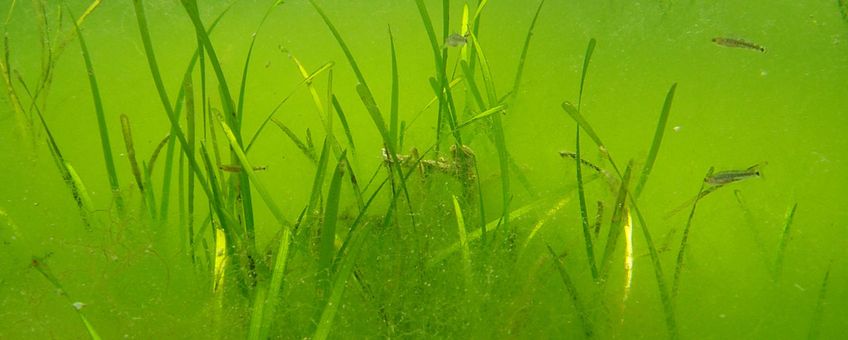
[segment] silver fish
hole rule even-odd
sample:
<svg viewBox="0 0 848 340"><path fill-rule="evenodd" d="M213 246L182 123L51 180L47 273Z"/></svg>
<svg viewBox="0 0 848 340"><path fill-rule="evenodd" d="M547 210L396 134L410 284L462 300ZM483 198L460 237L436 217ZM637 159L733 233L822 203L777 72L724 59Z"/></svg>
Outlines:
<svg viewBox="0 0 848 340"><path fill-rule="evenodd" d="M766 49L762 46L754 43L739 39L731 38L716 37L711 41L719 45L727 47L740 48L745 48L759 51L765 53Z"/></svg>
<svg viewBox="0 0 848 340"><path fill-rule="evenodd" d="M706 177L704 181L709 184L714 185L722 185L735 182L754 177L761 177L761 167L766 163L761 163L752 166L744 170L735 170L721 171Z"/></svg>

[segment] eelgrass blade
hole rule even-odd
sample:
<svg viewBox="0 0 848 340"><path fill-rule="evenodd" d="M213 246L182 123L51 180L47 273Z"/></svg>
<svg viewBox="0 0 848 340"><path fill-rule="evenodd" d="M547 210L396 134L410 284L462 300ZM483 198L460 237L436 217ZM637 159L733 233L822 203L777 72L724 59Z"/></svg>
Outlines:
<svg viewBox="0 0 848 340"><path fill-rule="evenodd" d="M114 201L119 214L123 216L124 212L123 200L120 194L120 187L113 159L111 147L105 115L92 61L86 43L75 20L74 27L77 33L80 46L86 69L97 119L101 142L102 151L109 181L113 196Z"/></svg>
<svg viewBox="0 0 848 340"><path fill-rule="evenodd" d="M282 99L266 117L249 141L245 149L248 153L255 142L269 121L272 121L275 115L282 106L284 104L291 98L300 87L312 81L317 76L324 71L331 69L335 64L332 62L328 62L323 65L300 81L292 91Z"/></svg>
<svg viewBox="0 0 848 340"><path fill-rule="evenodd" d="M90 227L92 217L91 214L94 210L94 206L86 188L82 180L68 161L62 161L67 173L69 180L68 186L70 186L80 209L81 216L86 227Z"/></svg>
<svg viewBox="0 0 848 340"><path fill-rule="evenodd" d="M49 282L53 285L56 291L60 292L60 295L65 297L71 308L73 308L83 323L90 337L94 340L100 340L101 338L91 323L86 317L82 311L85 306L80 304L73 299L71 297L60 282L52 272L52 271L44 261L44 259L32 256L31 266L37 271Z"/></svg>
<svg viewBox="0 0 848 340"><path fill-rule="evenodd" d="M125 113L120 116L122 127L122 131L127 152L127 157L130 163L132 172L139 190L143 195L144 191L144 187L140 169L137 162L135 150L133 142L131 129L128 116Z"/></svg>
<svg viewBox="0 0 848 340"><path fill-rule="evenodd" d="M640 176L633 193L635 198L639 197L648 177L650 174L657 156L663 137L670 111L677 84L675 82L669 90L666 96L659 120L658 120L652 143L650 147L648 155Z"/></svg>
<svg viewBox="0 0 848 340"><path fill-rule="evenodd" d="M389 132L390 140L395 141L394 149L398 150L399 146L397 143L399 139L399 128L398 124L399 106L399 82L397 60L394 38L390 27L389 32L391 55L391 92L390 115Z"/></svg>
<svg viewBox="0 0 848 340"><path fill-rule="evenodd" d="M91 199L80 178L71 166L63 157L61 151L48 126L39 108L35 106L35 110L47 137L48 146L57 169L69 190L79 210L82 221L86 228L91 228L91 218L90 214L94 211Z"/></svg>
<svg viewBox="0 0 848 340"><path fill-rule="evenodd" d="M206 195L213 203L214 210L221 220L224 228L228 229L236 224L234 218L222 208L215 197L219 197L221 193L214 193L209 185L218 182L214 181L207 182L204 175L200 170L200 166L189 144L185 135L180 127L177 114L171 105L166 92L155 56L141 0L134 0L133 2L146 57L155 86L170 123L172 133L179 141L183 151L187 158L192 169L194 169L197 180ZM211 181L214 177L213 172L209 171ZM206 167L210 169L216 168Z"/></svg>
<svg viewBox="0 0 848 340"><path fill-rule="evenodd" d="M585 119L575 106L571 103L565 100L561 105L565 112L581 127L584 132L588 134L591 139L600 147L605 147L601 140L592 127Z"/></svg>
<svg viewBox="0 0 848 340"><path fill-rule="evenodd" d="M239 95L236 110L236 114L238 118L240 127L244 112L244 104L246 85L248 77L248 73L251 59L258 33L265 22L275 7L281 4L284 0L277 0L269 6L259 23L255 31L251 36L251 40L245 60L241 77L241 81L239 89Z"/></svg>
<svg viewBox="0 0 848 340"><path fill-rule="evenodd" d="M354 235L350 236L350 242L348 246L339 250L337 269L331 287L329 296L322 312L314 334L312 339L321 340L326 339L331 329L349 279L354 270L355 262L362 248L367 235L370 233L370 223L365 223L362 227L358 229ZM397 200L398 195L395 193L386 214L383 218L382 224L382 228L387 228L390 224ZM354 225L348 233L354 233ZM340 251L347 249L347 253L343 254Z"/></svg>
<svg viewBox="0 0 848 340"><path fill-rule="evenodd" d="M458 125L455 129L459 129L478 121L482 119L487 118L491 116L496 113L506 113L506 105L497 105L482 112L474 116L465 122Z"/></svg>
<svg viewBox="0 0 848 340"><path fill-rule="evenodd" d="M572 280L567 270L557 254L550 245L546 244L548 250L556 268L559 273L571 299L573 306L579 316L584 334L587 338L592 338L594 331L587 311L580 300L577 289Z"/></svg>
<svg viewBox="0 0 848 340"><path fill-rule="evenodd" d="M519 91L525 63L535 26L545 0L541 0L537 8L527 32L522 50L520 55L517 69L512 89L510 93L509 103L513 103Z"/></svg>
<svg viewBox="0 0 848 340"><path fill-rule="evenodd" d="M461 207L457 198L455 195L452 196L458 230L459 240L462 255L463 269L466 285L466 289L470 289L472 286L472 273L471 258L466 229Z"/></svg>
<svg viewBox="0 0 848 340"><path fill-rule="evenodd" d="M784 254L788 243L790 239L791 229L798 203L795 203L786 214L781 236L778 246L773 269L774 280L777 281L780 279L783 269Z"/></svg>
<svg viewBox="0 0 848 340"><path fill-rule="evenodd" d="M609 269L612 263L613 257L616 247L618 238L623 230L624 223L628 214L627 204L627 200L631 175L632 159L628 164L625 170L624 176L621 182L613 210L612 218L608 234L600 267L600 274L599 279L602 286L604 285L609 273Z"/></svg>
<svg viewBox="0 0 848 340"><path fill-rule="evenodd" d="M313 162L317 162L316 156L314 150L309 148L282 122L275 118L272 118L271 121L282 130L285 135L303 152L305 156Z"/></svg>
<svg viewBox="0 0 848 340"><path fill-rule="evenodd" d="M266 188L259 180L255 173L253 166L251 165L243 151L239 145L236 137L233 131L226 123L223 116L219 115L219 122L225 136L229 142L232 150L237 157L242 167L242 172L246 174L260 196L266 204L272 214L282 228L289 228L291 225L277 205Z"/></svg>
<svg viewBox="0 0 848 340"><path fill-rule="evenodd" d="M288 258L289 248L291 241L291 231L285 228L280 239L278 251L274 261L274 265L268 290L267 298L265 301L265 312L258 339L268 339L268 331L272 325L276 315L276 309L281 291Z"/></svg>
<svg viewBox="0 0 848 340"><path fill-rule="evenodd" d="M670 297L672 302L676 304L676 300L679 288L683 265L685 251L688 243L688 239L693 218L700 198L704 196L702 194L705 190L705 181L702 181L698 194L691 208L690 213L683 231L680 247L678 251ZM705 177L706 178L712 175L715 168L711 167L706 174Z"/></svg>
<svg viewBox="0 0 848 340"><path fill-rule="evenodd" d="M326 292L329 288L329 280L332 274L331 270L335 252L336 228L341 192L341 181L346 168L346 151L343 151L335 168L328 191L324 216L320 234L318 258L318 268L320 285Z"/></svg>
<svg viewBox="0 0 848 340"><path fill-rule="evenodd" d="M577 182L579 205L579 209L584 240L587 256L593 280L598 283L600 279L595 258L593 243L590 230L588 213L583 182L581 149L580 144L580 126L576 127L575 146L576 178ZM585 54L579 87L578 102L576 113L580 113L582 98L588 68L595 45L595 39L590 39ZM625 194L627 187L623 187Z"/></svg>
<svg viewBox="0 0 848 340"><path fill-rule="evenodd" d="M808 333L808 339L818 339L821 326L821 319L823 315L828 286L830 273L832 265L832 260L828 265L828 266L821 284L810 324L810 327Z"/></svg>
<svg viewBox="0 0 848 340"><path fill-rule="evenodd" d="M335 111L341 123L351 151L355 154L355 150L356 150L350 127L348 123L344 112L340 104L335 95L333 95L332 100L332 104Z"/></svg>
<svg viewBox="0 0 848 340"><path fill-rule="evenodd" d="M653 266L662 305L665 316L665 321L670 340L679 338L674 307L674 300L670 295L667 287L665 278L657 250L650 233L648 226L643 217L634 197L630 194L630 206L633 212L635 212L643 233L645 240Z"/></svg>
<svg viewBox="0 0 848 340"><path fill-rule="evenodd" d="M315 174L313 181L310 197L307 207L306 214L303 226L307 228L313 228L313 221L317 219L321 210L320 200L323 192L324 178L330 153L330 143L329 139L325 138L322 147Z"/></svg>

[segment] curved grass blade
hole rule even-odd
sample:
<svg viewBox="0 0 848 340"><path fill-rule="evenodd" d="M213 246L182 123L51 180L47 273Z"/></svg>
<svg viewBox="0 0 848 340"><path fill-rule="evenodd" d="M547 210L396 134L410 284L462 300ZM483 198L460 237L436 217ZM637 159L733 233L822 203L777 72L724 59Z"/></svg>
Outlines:
<svg viewBox="0 0 848 340"><path fill-rule="evenodd" d="M453 204L455 212L458 231L460 248L461 248L463 267L466 285L466 289L470 289L472 286L472 271L471 258L466 229L461 207L457 198L454 194L453 197Z"/></svg>
<svg viewBox="0 0 848 340"><path fill-rule="evenodd" d="M314 150L309 148L306 144L299 139L287 126L276 118L272 118L272 122L280 128L283 132L304 154L308 158L315 164L317 160Z"/></svg>
<svg viewBox="0 0 848 340"><path fill-rule="evenodd" d="M541 0L538 6L527 32L522 50L520 55L517 69L512 89L510 93L510 97L509 102L514 102L516 96L517 96L522 77L527 54L536 23L545 0Z"/></svg>
<svg viewBox="0 0 848 340"><path fill-rule="evenodd" d="M254 143L264 129L268 122L272 120L274 116L281 107L285 103L293 96L300 87L310 82L321 73L333 67L335 62L328 62L323 65L300 81L290 93L284 97L266 117L261 124L248 143L246 149L245 147L246 152L249 152Z"/></svg>
<svg viewBox="0 0 848 340"><path fill-rule="evenodd" d="M628 164L625 170L624 176L621 182L613 211L612 219L605 246L603 256L601 261L600 270L599 283L604 286L608 277L610 265L612 264L613 254L615 251L617 241L623 229L626 216L628 215L627 203L628 187L630 183L632 164L632 159Z"/></svg>
<svg viewBox="0 0 848 340"><path fill-rule="evenodd" d="M652 169L658 153L663 137L677 84L675 82L669 90L666 96L664 104L657 125L653 139L646 161L641 174L634 191L633 194L637 199L639 197L643 188Z"/></svg>
<svg viewBox="0 0 848 340"><path fill-rule="evenodd" d="M828 266L819 289L819 293L816 302L815 309L814 309L808 333L808 339L818 339L821 326L821 319L824 311L824 307L827 303L825 302L831 268L833 260L828 265Z"/></svg>
<svg viewBox="0 0 848 340"><path fill-rule="evenodd" d="M683 231L683 235L678 253L677 258L670 296L673 303L676 303L677 293L678 293L684 258L684 255L687 245L692 220L699 201L705 191L705 181L701 181L701 186L690 211L690 213ZM705 176L706 178L712 175L714 168L711 167Z"/></svg>
<svg viewBox="0 0 848 340"><path fill-rule="evenodd" d="M346 151L343 151L335 168L328 191L324 217L320 234L318 258L318 269L320 286L326 291L329 289L329 280L332 275L332 266L335 253L336 229L341 191L341 181L346 168Z"/></svg>
<svg viewBox="0 0 848 340"><path fill-rule="evenodd" d="M104 110L92 61L83 36L77 23L73 21L78 38L87 73L99 129L102 151L109 181L113 196L114 201L120 215L124 214L123 200L120 194L120 187L113 159Z"/></svg>
<svg viewBox="0 0 848 340"><path fill-rule="evenodd" d="M564 284L571 298L571 301L581 321L581 325L586 338L593 338L593 328L589 319L588 312L580 301L576 287L573 282L564 265L556 253L551 246L546 244L548 250L554 262L556 268L559 273Z"/></svg>
<svg viewBox="0 0 848 340"><path fill-rule="evenodd" d="M122 131L127 152L127 157L130 163L132 172L138 188L140 192L144 193L144 187L140 169L137 162L136 155L133 143L132 134L128 116L122 113L120 117L122 126Z"/></svg>
<svg viewBox="0 0 848 340"><path fill-rule="evenodd" d="M782 273L785 250L790 239L791 229L795 213L798 205L796 202L787 213L784 224L780 241L778 247L773 272L775 281L779 280Z"/></svg>
<svg viewBox="0 0 848 340"><path fill-rule="evenodd" d="M226 123L223 116L219 114L218 119L225 136L229 142L232 150L236 155L242 167L242 172L246 174L275 218L282 228L289 228L291 225L274 201L272 197L263 184L259 180L255 173L254 168L248 160L245 154L239 145L236 137L233 131Z"/></svg>
<svg viewBox="0 0 848 340"><path fill-rule="evenodd" d="M579 204L579 209L584 240L589 264L594 282L599 282L600 279L595 258L593 242L591 236L588 213L583 182L581 150L580 145L580 126L576 127L575 144L575 152L576 174ZM595 45L595 40L590 38L585 55L579 88L578 103L575 111L579 116L582 100L582 96L589 64ZM626 193L626 187L622 187L624 192ZM611 233L615 228L611 228Z"/></svg>
<svg viewBox="0 0 848 340"><path fill-rule="evenodd" d="M394 38L390 27L389 32L391 55L391 97L390 112L389 135L391 140L395 142L394 149L398 150L399 146L397 143L399 140L399 128L398 123L399 107L399 85L397 59Z"/></svg>

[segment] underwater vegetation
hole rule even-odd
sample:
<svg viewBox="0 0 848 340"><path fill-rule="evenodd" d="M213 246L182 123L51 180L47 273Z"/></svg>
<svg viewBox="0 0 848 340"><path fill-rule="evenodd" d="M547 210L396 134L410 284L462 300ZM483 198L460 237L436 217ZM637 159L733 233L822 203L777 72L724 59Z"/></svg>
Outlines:
<svg viewBox="0 0 848 340"><path fill-rule="evenodd" d="M809 166L786 152L766 152L728 137L726 150L753 150L732 155L709 151L710 145L680 145L680 131L698 130L697 106L746 107L751 103L716 104L719 100L698 92L692 78L645 79L636 104L650 107L650 118L601 113L602 101L628 112L635 101L603 97L619 87L602 67L619 61L603 56L604 40L578 35L581 46L566 57L537 47L543 30L562 15L561 0L523 2L505 24L495 1L410 0L404 5L405 23L371 35L356 31L330 0L264 1L258 16L238 1L211 6L191 0L168 3L137 0L114 7L97 0L84 5L37 0L27 4L13 0L5 8L0 76L4 81L3 161L18 160L0 180L4 201L0 202L0 241L5 253L0 285L14 286L0 294L0 338L64 337L287 338L615 338L787 337L829 338L844 326L846 288L844 214L828 207L845 203L842 195L827 205L774 183L767 193L750 190L793 177L785 163L805 169L805 181L840 167L823 160ZM706 31L696 42L715 59L727 55L743 69L758 59L781 53L781 44L763 45ZM280 12L295 11L309 26L307 47L276 40ZM56 207L49 217L18 213L20 197L40 191L51 200L34 205ZM122 58L104 59L102 34L112 25L124 50ZM487 32L492 26L507 26L519 37L513 44ZM227 30L237 26L253 27L249 38L231 39ZM822 236L817 250L807 238L822 230L811 225L827 225L832 235ZM564 87L548 86L537 75L561 78ZM672 16L671 2L657 1L657 8ZM127 79L123 89L112 88L116 74ZM27 47L15 34L35 39L39 43ZM845 17L845 0L830 14ZM280 77L277 62L295 71ZM427 64L405 62L409 53ZM9 326L39 316L27 326ZM845 189L840 177L831 187ZM845 154L821 151L836 159ZM537 154L545 161L527 161Z"/></svg>

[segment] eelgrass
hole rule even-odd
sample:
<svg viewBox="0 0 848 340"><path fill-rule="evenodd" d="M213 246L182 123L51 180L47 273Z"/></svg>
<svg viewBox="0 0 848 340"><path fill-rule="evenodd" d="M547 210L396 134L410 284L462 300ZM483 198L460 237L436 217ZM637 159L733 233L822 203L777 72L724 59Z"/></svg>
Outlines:
<svg viewBox="0 0 848 340"><path fill-rule="evenodd" d="M798 205L796 202L786 214L785 220L783 226L781 235L776 254L773 270L774 280L777 281L780 279L783 269L784 256L786 248L790 239L792 223L793 223L795 213Z"/></svg>
<svg viewBox="0 0 848 340"><path fill-rule="evenodd" d="M76 21L73 21L75 29L77 33L91 91L91 94L94 105L100 135L102 151L106 169L115 205L118 211L119 215L124 215L124 209L123 200L121 196L117 173L113 159L106 118L94 69L88 49L83 36L80 31L80 28Z"/></svg>
<svg viewBox="0 0 848 340"><path fill-rule="evenodd" d="M630 209L635 212L648 248L656 279L665 317L665 321L668 333L670 338L675 339L679 337L675 316L673 300L670 295L663 272L657 249L654 243L647 224L639 208L636 200L633 195L628 195ZM597 146L606 160L609 162L619 179L623 179L623 176L611 155L605 145L589 123L574 105L565 100L561 106L578 125L583 132L587 133ZM581 162L577 162L577 166L581 167Z"/></svg>
<svg viewBox="0 0 848 340"><path fill-rule="evenodd" d="M568 292L572 304L580 319L584 335L588 338L592 338L594 333L593 327L591 323L587 309L584 306L579 297L577 289L567 270L557 254L550 245L546 245L557 270Z"/></svg>
<svg viewBox="0 0 848 340"><path fill-rule="evenodd" d="M661 113L657 125L652 143L644 166L638 181L633 192L635 198L639 197L646 182L650 174L657 156L664 134L665 129L670 111L672 102L677 85L675 82L671 87L667 93Z"/></svg>
<svg viewBox="0 0 848 340"><path fill-rule="evenodd" d="M67 300L69 304L69 307L74 309L86 328L89 335L93 340L100 340L101 338L91 322L88 319L82 311L85 305L72 299L66 290L47 265L43 259L33 256L31 263L31 267L37 271L49 282L53 285L57 292Z"/></svg>
<svg viewBox="0 0 848 340"><path fill-rule="evenodd" d="M832 260L828 265L828 266L823 279L820 285L819 290L810 324L810 326L807 339L815 339L819 338L819 334L821 327L821 320L824 310L825 304L825 300L827 293L829 283L831 267L832 267Z"/></svg>
<svg viewBox="0 0 848 340"><path fill-rule="evenodd" d="M694 202L692 205L684 230L677 256L671 291L671 298L673 303L676 303L676 300L679 288L682 271L685 252L688 244L688 240L693 218L698 204L705 190L705 181L702 181L698 193ZM705 178L711 176L715 168L711 167L706 173Z"/></svg>
<svg viewBox="0 0 848 340"><path fill-rule="evenodd" d="M458 231L459 240L462 256L463 269L466 285L466 289L470 289L472 285L471 280L472 280L471 259L470 250L468 244L466 228L461 207L457 198L454 194L452 197Z"/></svg>
<svg viewBox="0 0 848 340"><path fill-rule="evenodd" d="M583 182L580 141L580 134L581 126L576 126L575 145L576 179L579 204L580 217L586 251L590 270L594 281L599 282L600 278L595 258L593 242L592 240ZM578 102L576 111L579 116L582 100L582 95L584 91L585 81L591 59L596 43L595 39L590 39L585 53L579 87L578 98ZM623 191L626 192L626 186Z"/></svg>

